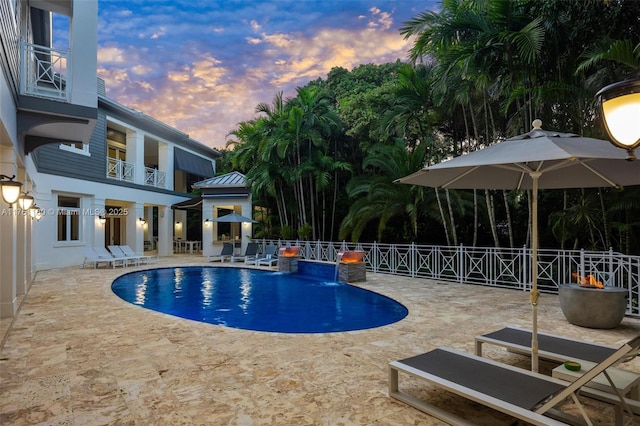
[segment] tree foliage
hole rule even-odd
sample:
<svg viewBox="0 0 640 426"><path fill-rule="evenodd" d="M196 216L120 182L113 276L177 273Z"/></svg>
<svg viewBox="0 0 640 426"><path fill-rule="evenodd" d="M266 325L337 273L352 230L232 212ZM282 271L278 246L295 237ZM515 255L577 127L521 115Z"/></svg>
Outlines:
<svg viewBox="0 0 640 426"><path fill-rule="evenodd" d="M241 123L231 134L229 159L234 168L246 174L253 191L255 203L263 212L264 236L276 237L298 231L301 238L323 239L348 238L353 240L478 245L519 246L530 244L530 197L524 191L448 191L394 184L395 180L436 162L484 147L529 130L533 119L541 118L544 128L606 138L594 95L602 86L637 74L640 69L640 2L627 0L570 2L551 0L443 0L439 11L422 11L402 26L401 34L414 40L406 62L361 65L351 70L333 68L326 78L312 81L287 100L277 93L271 104L258 104L255 119ZM623 190L591 190L541 191L540 199L541 247L598 248L640 253L640 243L632 232L637 230L637 187Z"/></svg>

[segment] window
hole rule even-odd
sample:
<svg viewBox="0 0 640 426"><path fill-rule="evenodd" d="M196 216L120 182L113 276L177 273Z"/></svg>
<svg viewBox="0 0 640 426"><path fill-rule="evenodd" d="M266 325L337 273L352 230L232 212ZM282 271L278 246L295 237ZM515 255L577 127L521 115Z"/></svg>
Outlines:
<svg viewBox="0 0 640 426"><path fill-rule="evenodd" d="M89 144L77 143L63 143L58 146L62 150L71 152L87 156L90 156L89 148Z"/></svg>
<svg viewBox="0 0 640 426"><path fill-rule="evenodd" d="M75 197L63 196L58 196L58 207L57 218L58 224L57 241L76 241L80 240L80 199Z"/></svg>

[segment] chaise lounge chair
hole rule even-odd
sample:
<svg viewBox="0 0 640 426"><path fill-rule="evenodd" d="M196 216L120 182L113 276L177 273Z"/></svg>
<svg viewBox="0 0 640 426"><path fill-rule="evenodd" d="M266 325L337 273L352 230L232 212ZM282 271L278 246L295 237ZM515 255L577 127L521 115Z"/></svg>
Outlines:
<svg viewBox="0 0 640 426"><path fill-rule="evenodd" d="M113 260L100 257L91 247L84 247L83 250L84 259L81 267L84 268L86 264L93 264L94 269L98 267L100 263L108 264L106 265L115 267L115 263Z"/></svg>
<svg viewBox="0 0 640 426"><path fill-rule="evenodd" d="M616 405L616 419L622 418L622 408L633 417L634 410L629 406L630 401L619 394L615 395L583 387L599 374L604 374L610 379L606 370L639 350L640 346L640 335L623 345L612 354L572 383L568 383L560 380L477 356L446 348L439 348L429 352L409 358L389 363L389 396L399 400L451 424L471 424L466 420L452 413L399 390L399 372L403 372L483 405L536 425L563 425L567 422L582 422L582 420L559 410L555 407L570 397L578 407L585 421L591 423L578 398L578 393L599 399L612 404Z"/></svg>
<svg viewBox="0 0 640 426"><path fill-rule="evenodd" d="M153 257L148 255L145 255L137 254L127 245L121 245L119 246L118 246L124 255L129 258L133 258L138 259L138 264L142 264L143 262L147 264L149 264L151 261Z"/></svg>
<svg viewBox="0 0 640 426"><path fill-rule="evenodd" d="M105 247L101 246L94 246L93 249L98 256L103 259L109 260L113 262L114 269L119 264L124 267L128 264L128 258L121 256L117 256L108 251Z"/></svg>
<svg viewBox="0 0 640 426"><path fill-rule="evenodd" d="M119 245L110 245L106 247L113 255L116 258L124 259L127 265L132 265L136 266L140 264L140 259L137 255L132 257L123 252Z"/></svg>
<svg viewBox="0 0 640 426"><path fill-rule="evenodd" d="M220 254L216 255L212 255L208 256L208 261L217 260L219 259L221 263L225 261L226 257L227 258L231 259L234 253L234 245L231 243L223 243L223 247Z"/></svg>
<svg viewBox="0 0 640 426"><path fill-rule="evenodd" d="M272 267L278 260L277 256L275 256L277 249L276 245L268 245L265 249L265 251L262 257L255 260L255 265L262 265Z"/></svg>
<svg viewBox="0 0 640 426"><path fill-rule="evenodd" d="M237 255L239 256L232 255L230 260L231 262L240 261L245 261L245 265L247 262L247 260L255 259L258 253L259 246L258 243L251 242L247 244L247 246L244 255Z"/></svg>
<svg viewBox="0 0 640 426"><path fill-rule="evenodd" d="M579 361L587 361L593 363L599 363L615 352L617 348L615 347L577 340L551 334L538 332L538 354L541 359L563 362L569 359ZM496 331L475 337L475 354L482 357L482 345L486 343L501 346L512 352L527 355L531 355L531 348L532 334L531 330L509 326Z"/></svg>

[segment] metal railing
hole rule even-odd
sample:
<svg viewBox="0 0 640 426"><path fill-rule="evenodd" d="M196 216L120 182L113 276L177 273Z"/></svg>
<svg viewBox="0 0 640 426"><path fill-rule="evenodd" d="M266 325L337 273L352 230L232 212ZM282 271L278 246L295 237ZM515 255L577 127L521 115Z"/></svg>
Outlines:
<svg viewBox="0 0 640 426"><path fill-rule="evenodd" d="M349 244L345 242L262 240L262 244L296 245L301 247L301 256L309 260L336 262L338 251L360 249L366 252L364 259L368 271L436 280L514 289L528 291L531 287L531 249L526 247L514 249L508 248L421 245L413 244L383 244L375 243ZM582 276L592 275L606 286L620 287L627 290L627 315L640 317L640 256L625 255L612 250L603 252L580 250L560 250L538 249L538 287L541 292L557 293L560 285L577 282L572 274L576 273Z"/></svg>
<svg viewBox="0 0 640 426"><path fill-rule="evenodd" d="M69 70L70 55L69 51L63 51L47 47L29 43L21 39L22 51L21 65L22 69L21 86L21 93L29 95L46 97L65 101L69 101L69 93L68 89L70 77L67 71Z"/></svg>
<svg viewBox="0 0 640 426"><path fill-rule="evenodd" d="M135 165L119 159L107 157L107 177L110 178L123 181L134 182L135 172Z"/></svg>
<svg viewBox="0 0 640 426"><path fill-rule="evenodd" d="M145 167L145 185L148 185L161 188L166 188L166 173L153 168Z"/></svg>

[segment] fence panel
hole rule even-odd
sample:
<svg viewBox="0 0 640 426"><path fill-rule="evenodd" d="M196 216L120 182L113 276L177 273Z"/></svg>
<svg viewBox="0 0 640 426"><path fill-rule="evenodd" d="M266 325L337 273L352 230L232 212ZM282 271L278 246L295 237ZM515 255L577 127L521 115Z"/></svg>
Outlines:
<svg viewBox="0 0 640 426"><path fill-rule="evenodd" d="M305 259L335 263L339 251L358 249L365 250L364 261L369 271L373 272L489 286L527 290L531 289L531 249L525 247L516 249L487 247L439 246L408 244L382 244L375 242L355 245L344 242L263 240L263 244L274 244L278 246L297 245L302 247L301 253ZM560 285L577 282L574 274L584 277L591 275L604 285L625 288L628 293L627 315L640 317L640 256L627 255L611 251L601 252L578 250L560 250L538 249L538 287L542 292L557 293Z"/></svg>

